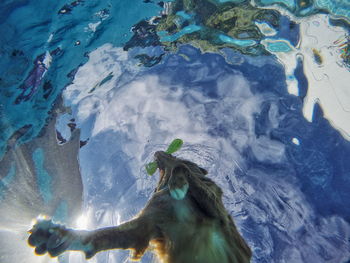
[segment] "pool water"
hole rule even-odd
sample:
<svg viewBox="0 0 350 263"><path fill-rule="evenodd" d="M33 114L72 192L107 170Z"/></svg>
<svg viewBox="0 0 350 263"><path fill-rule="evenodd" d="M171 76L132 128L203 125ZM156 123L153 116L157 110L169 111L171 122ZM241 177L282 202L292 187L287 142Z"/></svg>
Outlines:
<svg viewBox="0 0 350 263"><path fill-rule="evenodd" d="M256 1L254 6L248 1L97 1L63 1L5 0L0 5L0 263L66 262L75 263L86 262L80 252L68 252L56 259L36 255L26 242L33 219L41 214L74 228L87 229L116 225L137 215L151 195L158 179L158 174L149 177L144 165L152 161L154 151L165 149L174 138L181 138L185 144L175 155L197 163L209 171L208 175L224 190L223 202L253 252L252 262L266 263L281 262L323 262L350 263L350 146L350 94L348 90L350 76L349 1ZM90 262L128 262L128 251L115 251L98 253ZM154 256L148 252L140 262L153 262Z"/></svg>

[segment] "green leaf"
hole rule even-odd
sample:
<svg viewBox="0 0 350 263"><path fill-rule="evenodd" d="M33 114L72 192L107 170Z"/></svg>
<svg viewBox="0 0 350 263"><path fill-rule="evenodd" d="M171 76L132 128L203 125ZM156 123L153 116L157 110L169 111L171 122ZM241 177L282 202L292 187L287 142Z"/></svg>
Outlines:
<svg viewBox="0 0 350 263"><path fill-rule="evenodd" d="M168 147L168 148L166 151L166 153L171 154L177 151L182 147L183 143L184 142L180 139L174 139ZM146 170L149 175L153 175L156 171L158 167L157 163L155 162L150 162L145 166L146 168Z"/></svg>
<svg viewBox="0 0 350 263"><path fill-rule="evenodd" d="M152 163L148 163L146 166L146 170L149 175L153 175L156 171L158 167L157 163L155 162L150 162Z"/></svg>
<svg viewBox="0 0 350 263"><path fill-rule="evenodd" d="M176 139L174 140L173 140L166 151L166 153L171 154L177 151L182 147L183 141L180 139Z"/></svg>

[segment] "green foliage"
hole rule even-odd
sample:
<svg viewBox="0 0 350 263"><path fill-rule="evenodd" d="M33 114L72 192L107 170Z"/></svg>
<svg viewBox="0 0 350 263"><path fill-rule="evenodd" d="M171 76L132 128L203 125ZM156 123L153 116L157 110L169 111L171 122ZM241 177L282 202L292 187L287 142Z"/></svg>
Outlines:
<svg viewBox="0 0 350 263"><path fill-rule="evenodd" d="M149 175L153 175L156 171L158 167L156 162L151 162L146 165L146 170Z"/></svg>
<svg viewBox="0 0 350 263"><path fill-rule="evenodd" d="M183 143L184 142L180 139L177 139L173 140L171 144L168 147L166 151L166 153L171 154L177 151L182 147Z"/></svg>
<svg viewBox="0 0 350 263"><path fill-rule="evenodd" d="M166 151L165 152L169 154L171 154L177 151L182 147L183 143L184 142L180 139L174 139L168 147ZM158 167L156 162L151 162L147 164L145 168L146 168L146 170L149 175L153 175L156 171Z"/></svg>

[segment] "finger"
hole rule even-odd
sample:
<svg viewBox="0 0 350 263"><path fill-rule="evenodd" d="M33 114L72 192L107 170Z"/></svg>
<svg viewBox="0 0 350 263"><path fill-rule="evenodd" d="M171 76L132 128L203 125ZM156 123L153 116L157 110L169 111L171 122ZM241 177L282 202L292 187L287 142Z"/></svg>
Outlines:
<svg viewBox="0 0 350 263"><path fill-rule="evenodd" d="M40 229L38 229L35 231L29 236L28 241L29 245L34 246L39 246L44 243L46 243L46 242L50 235L47 231Z"/></svg>
<svg viewBox="0 0 350 263"><path fill-rule="evenodd" d="M46 253L47 252L47 248L45 243L35 248L35 253L38 255L42 255Z"/></svg>
<svg viewBox="0 0 350 263"><path fill-rule="evenodd" d="M74 238L68 231L63 237L56 234L55 236L50 237L50 239L48 243L48 251L50 255L54 257L57 256L67 250L74 239Z"/></svg>
<svg viewBox="0 0 350 263"><path fill-rule="evenodd" d="M62 243L62 237L58 234L54 232L53 232L49 238L47 242L47 246L49 249L57 247Z"/></svg>
<svg viewBox="0 0 350 263"><path fill-rule="evenodd" d="M36 221L36 222L28 232L31 233L32 233L38 230L39 229L48 229L56 225L51 221L53 220L41 219L40 219Z"/></svg>
<svg viewBox="0 0 350 263"><path fill-rule="evenodd" d="M88 250L83 252L85 252L85 257L87 260L92 258L96 253L94 250Z"/></svg>
<svg viewBox="0 0 350 263"><path fill-rule="evenodd" d="M67 250L71 242L62 242L64 243L60 243L57 247L51 248L48 249L48 254L49 252L50 256L55 257L59 255Z"/></svg>
<svg viewBox="0 0 350 263"><path fill-rule="evenodd" d="M33 235L32 233L28 238L28 244L33 247L34 247L38 244L36 244L36 240L34 236Z"/></svg>

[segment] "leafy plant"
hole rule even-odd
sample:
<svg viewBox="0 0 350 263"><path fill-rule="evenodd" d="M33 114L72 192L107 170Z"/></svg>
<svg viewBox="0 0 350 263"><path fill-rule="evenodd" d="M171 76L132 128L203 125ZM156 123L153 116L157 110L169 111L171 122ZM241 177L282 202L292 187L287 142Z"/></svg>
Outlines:
<svg viewBox="0 0 350 263"><path fill-rule="evenodd" d="M182 147L183 143L184 142L180 139L174 139L170 144L165 152L169 154L171 154L177 151ZM157 163L155 162L151 162L146 165L146 170L149 175L153 175L156 171L158 167Z"/></svg>
<svg viewBox="0 0 350 263"><path fill-rule="evenodd" d="M180 139L174 139L168 147L166 151L165 151L166 153L171 154L177 151L182 147L183 143L184 142Z"/></svg>

